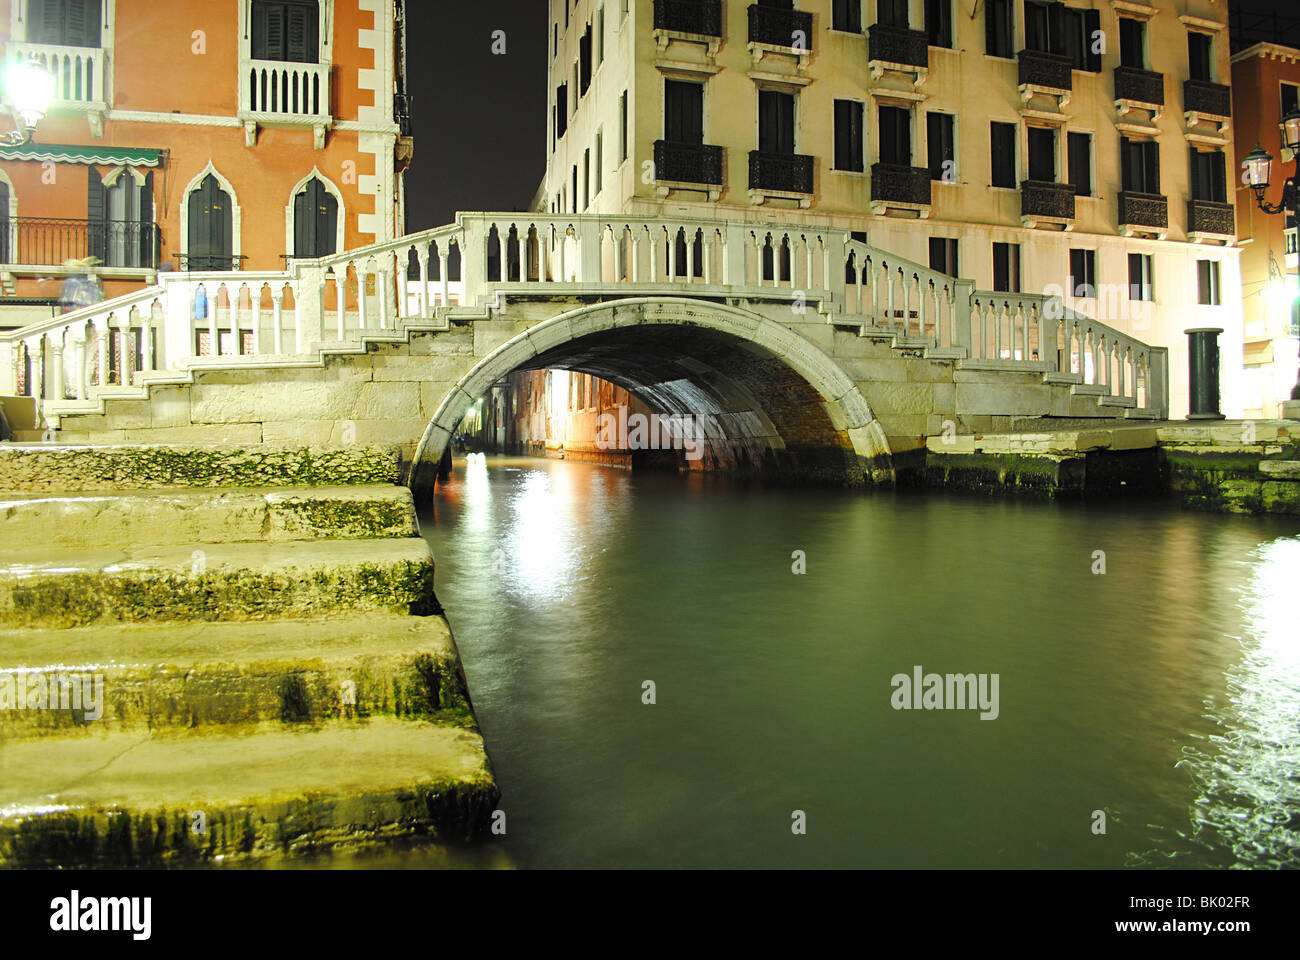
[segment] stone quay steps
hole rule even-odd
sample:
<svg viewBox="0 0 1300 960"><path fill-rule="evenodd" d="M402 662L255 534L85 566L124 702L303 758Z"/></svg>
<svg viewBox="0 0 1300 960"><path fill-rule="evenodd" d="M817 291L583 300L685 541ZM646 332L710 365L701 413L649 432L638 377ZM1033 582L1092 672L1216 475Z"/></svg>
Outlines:
<svg viewBox="0 0 1300 960"><path fill-rule="evenodd" d="M397 485L400 475L398 449L391 447L361 446L320 447L258 443L246 444L65 445L52 443L28 445L0 444L0 491L65 493L96 490L159 489L182 487L344 486L372 484Z"/></svg>
<svg viewBox="0 0 1300 960"><path fill-rule="evenodd" d="M247 620L314 617L331 611L360 610L432 613L433 558L425 541L413 537L400 539L299 541L279 543L191 543L168 546L125 546L92 550L25 550L19 555L0 555L0 627L73 627L108 622Z"/></svg>
<svg viewBox="0 0 1300 960"><path fill-rule="evenodd" d="M293 621L117 625L68 629L0 630L0 743L36 737L81 736L100 740L110 733L195 728L280 721L295 723L391 717L421 718L474 730L474 720L456 648L444 617L371 614ZM29 707L35 689L42 708ZM103 678L98 691L91 686L94 677Z"/></svg>
<svg viewBox="0 0 1300 960"><path fill-rule="evenodd" d="M45 493L0 494L0 544L40 544L43 549L77 549L119 543L158 545L180 542L227 543L245 541L279 542L295 540L417 537L418 531L413 499L407 487L371 486L255 488L176 488L151 491L81 491L61 494Z"/></svg>
<svg viewBox="0 0 1300 960"><path fill-rule="evenodd" d="M392 841L435 836L441 842L469 839L481 829L498 797L478 733L463 728L376 716L366 721L292 725L278 723L181 731L121 731L98 737L46 738L6 743L0 753L0 861L19 866L174 866L368 847Z"/></svg>

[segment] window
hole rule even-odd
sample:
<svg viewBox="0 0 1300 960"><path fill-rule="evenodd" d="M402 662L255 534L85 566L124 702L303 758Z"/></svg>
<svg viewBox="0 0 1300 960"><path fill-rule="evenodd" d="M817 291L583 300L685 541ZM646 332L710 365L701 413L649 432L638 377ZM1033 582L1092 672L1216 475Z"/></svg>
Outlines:
<svg viewBox="0 0 1300 960"><path fill-rule="evenodd" d="M985 11L986 55L1004 58L1013 58L1012 21L1011 0L985 0Z"/></svg>
<svg viewBox="0 0 1300 960"><path fill-rule="evenodd" d="M1016 125L1011 123L991 122L990 126L991 142L991 186L1016 188L1016 150L1015 141Z"/></svg>
<svg viewBox="0 0 1300 960"><path fill-rule="evenodd" d="M87 254L99 257L107 266L126 267L151 267L156 265L153 224L153 173L146 174L145 185L139 185L131 175L122 172L111 186L105 186L96 170L91 166L88 170L87 234ZM5 217L7 218L7 192L4 197L6 204Z"/></svg>
<svg viewBox="0 0 1300 960"><path fill-rule="evenodd" d="M1129 282L1129 299L1136 301L1153 301L1152 282L1152 255L1129 253L1128 258Z"/></svg>
<svg viewBox="0 0 1300 960"><path fill-rule="evenodd" d="M1280 86L1280 118L1285 116L1290 112L1300 107L1300 86L1283 82Z"/></svg>
<svg viewBox="0 0 1300 960"><path fill-rule="evenodd" d="M1101 56L1100 49L1094 49L1097 40L1100 36L1100 15L1098 10L1083 10L1072 8L1064 8L1062 24L1062 53L1071 58L1073 69L1098 73L1101 69Z"/></svg>
<svg viewBox="0 0 1300 960"><path fill-rule="evenodd" d="M231 197L222 189L214 174L208 174L187 199L188 209L188 267L192 270L230 270L232 266L233 222Z"/></svg>
<svg viewBox="0 0 1300 960"><path fill-rule="evenodd" d="M1204 305L1220 305L1220 270L1218 261L1206 260L1197 260L1198 274L1198 303Z"/></svg>
<svg viewBox="0 0 1300 960"><path fill-rule="evenodd" d="M835 143L834 169L844 171L862 172L864 168L863 153L863 104L857 101L843 100L835 100Z"/></svg>
<svg viewBox="0 0 1300 960"><path fill-rule="evenodd" d="M558 56L558 37L559 27L558 29L558 23L553 25L553 51L552 55L553 59Z"/></svg>
<svg viewBox="0 0 1300 960"><path fill-rule="evenodd" d="M591 152L589 148L584 150L583 165L583 203L582 208L585 213L590 205L591 191Z"/></svg>
<svg viewBox="0 0 1300 960"><path fill-rule="evenodd" d="M1195 32L1189 32L1188 37L1189 71L1189 78L1194 81L1207 82L1212 82L1212 38L1206 34Z"/></svg>
<svg viewBox="0 0 1300 960"><path fill-rule="evenodd" d="M1160 194L1159 165L1159 145L1155 140L1137 141L1121 136L1121 164L1122 190L1150 194Z"/></svg>
<svg viewBox="0 0 1300 960"><path fill-rule="evenodd" d="M603 5L598 11L596 16L595 51L595 63L598 68L602 64L605 56L605 13Z"/></svg>
<svg viewBox="0 0 1300 960"><path fill-rule="evenodd" d="M1191 170L1191 195L1193 200L1227 203L1225 161L1223 153L1218 151L1199 151L1193 148L1190 150Z"/></svg>
<svg viewBox="0 0 1300 960"><path fill-rule="evenodd" d="M563 138L567 130L568 111L567 92L567 84L561 84L556 91L555 122L556 138Z"/></svg>
<svg viewBox="0 0 1300 960"><path fill-rule="evenodd" d="M1145 33L1145 22L1138 20L1121 17L1119 21L1120 29L1120 57L1122 66L1142 69L1145 65L1144 45Z"/></svg>
<svg viewBox="0 0 1300 960"><path fill-rule="evenodd" d="M1056 182L1056 132L1054 128L1034 127L1027 127L1028 161L1028 180L1035 181Z"/></svg>
<svg viewBox="0 0 1300 960"><path fill-rule="evenodd" d="M952 47L952 27L951 0L925 0L924 12L925 16L925 27L928 45L948 48Z"/></svg>
<svg viewBox="0 0 1300 960"><path fill-rule="evenodd" d="M572 212L576 213L580 212L578 208L578 169L575 163L571 170L571 183L572 203L573 207Z"/></svg>
<svg viewBox="0 0 1300 960"><path fill-rule="evenodd" d="M1069 132L1067 136L1068 170L1069 183L1073 186L1076 196L1092 196L1091 155L1092 135L1087 133Z"/></svg>
<svg viewBox="0 0 1300 960"><path fill-rule="evenodd" d="M957 240L951 238L929 237L929 265L931 269L954 277L958 275L958 257Z"/></svg>
<svg viewBox="0 0 1300 960"><path fill-rule="evenodd" d="M317 63L319 54L319 24L318 3L304 0L252 0L251 53L253 59L277 61Z"/></svg>
<svg viewBox="0 0 1300 960"><path fill-rule="evenodd" d="M1062 53L1062 5L1058 3L1032 2L1028 0L1024 4L1026 49L1033 51L1051 53Z"/></svg>
<svg viewBox="0 0 1300 960"><path fill-rule="evenodd" d="M625 90L620 97L620 163L627 161L629 148L628 139L629 128L628 125L628 94Z"/></svg>
<svg viewBox="0 0 1300 960"><path fill-rule="evenodd" d="M294 256L314 258L336 253L337 235L338 202L318 178L313 177L294 198Z"/></svg>
<svg viewBox="0 0 1300 960"><path fill-rule="evenodd" d="M927 117L927 137L928 163L931 180L955 182L954 117L948 113L928 112Z"/></svg>
<svg viewBox="0 0 1300 960"><path fill-rule="evenodd" d="M603 131L598 131L596 135L595 146L595 193L597 196L602 192L603 186Z"/></svg>
<svg viewBox="0 0 1300 960"><path fill-rule="evenodd" d="M682 144L699 145L703 143L703 98L704 88L702 84L673 80L665 80L665 122L664 139L669 142Z"/></svg>
<svg viewBox="0 0 1300 960"><path fill-rule="evenodd" d="M31 43L86 47L101 47L101 0L27 0L27 41Z"/></svg>
<svg viewBox="0 0 1300 960"><path fill-rule="evenodd" d="M877 0L877 22L884 25L890 25L905 28L909 26L908 7L908 0Z"/></svg>
<svg viewBox="0 0 1300 960"><path fill-rule="evenodd" d="M1070 277L1069 288L1073 296L1079 298L1095 298L1096 291L1095 251L1088 249L1070 249Z"/></svg>
<svg viewBox="0 0 1300 960"><path fill-rule="evenodd" d="M832 29L839 31L858 33L862 32L861 15L861 0L834 0L832 12Z"/></svg>
<svg viewBox="0 0 1300 960"><path fill-rule="evenodd" d="M993 291L998 292L1006 292L1017 293L1021 292L1020 264L1020 244L994 242L993 247Z"/></svg>
<svg viewBox="0 0 1300 960"><path fill-rule="evenodd" d="M589 23L579 42L579 97L583 96L589 88L592 74L592 29Z"/></svg>
<svg viewBox="0 0 1300 960"><path fill-rule="evenodd" d="M882 106L879 109L879 128L880 158L881 163L905 166L910 166L912 161L910 111L902 107Z"/></svg>
<svg viewBox="0 0 1300 960"><path fill-rule="evenodd" d="M780 154L793 154L795 149L794 138L794 114L795 98L793 94L769 90L759 90L759 151Z"/></svg>

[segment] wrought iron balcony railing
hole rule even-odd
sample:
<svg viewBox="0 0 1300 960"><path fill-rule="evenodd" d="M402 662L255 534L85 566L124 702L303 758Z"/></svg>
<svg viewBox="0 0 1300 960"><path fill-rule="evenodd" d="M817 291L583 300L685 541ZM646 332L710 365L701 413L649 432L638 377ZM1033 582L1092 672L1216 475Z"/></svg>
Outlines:
<svg viewBox="0 0 1300 960"><path fill-rule="evenodd" d="M874 163L871 168L871 200L878 201L918 204L931 204L931 182L929 169L904 165L884 163Z"/></svg>
<svg viewBox="0 0 1300 960"><path fill-rule="evenodd" d="M925 32L887 24L877 23L868 28L868 40L869 60L910 65L928 69L928 40Z"/></svg>
<svg viewBox="0 0 1300 960"><path fill-rule="evenodd" d="M178 260L178 268L180 272L225 271L240 271L242 267L242 262L248 258L242 255L183 254L178 253L172 255Z"/></svg>
<svg viewBox="0 0 1300 960"><path fill-rule="evenodd" d="M1184 110L1188 112L1197 112L1209 116L1225 118L1231 118L1231 101L1230 88L1226 85L1188 79L1184 84Z"/></svg>
<svg viewBox="0 0 1300 960"><path fill-rule="evenodd" d="M721 147L707 144L685 144L660 140L655 142L655 176L656 180L721 186L722 182L722 166L723 151Z"/></svg>
<svg viewBox="0 0 1300 960"><path fill-rule="evenodd" d="M1188 232L1193 233L1201 233L1228 236L1235 236L1235 222L1233 205L1229 203L1191 199L1188 203Z"/></svg>
<svg viewBox="0 0 1300 960"><path fill-rule="evenodd" d="M1072 61L1066 56L1039 51L1024 49L1018 52L1019 80L1020 85L1032 85L1054 89L1065 90L1072 90Z"/></svg>
<svg viewBox="0 0 1300 960"><path fill-rule="evenodd" d="M1144 227L1164 230L1168 228L1168 200L1164 195L1150 194L1124 191L1119 194L1119 225L1124 226Z"/></svg>
<svg viewBox="0 0 1300 960"><path fill-rule="evenodd" d="M684 33L721 38L722 34L721 0L654 0L654 28Z"/></svg>
<svg viewBox="0 0 1300 960"><path fill-rule="evenodd" d="M750 43L762 43L793 48L798 41L806 52L812 50L812 15L808 12L755 5L748 7L748 38Z"/></svg>
<svg viewBox="0 0 1300 960"><path fill-rule="evenodd" d="M161 231L156 223L141 221L96 221L56 218L17 218L9 222L7 233L0 227L0 263L39 266L59 266L68 261L96 257L106 266L157 269L161 244Z"/></svg>
<svg viewBox="0 0 1300 960"><path fill-rule="evenodd" d="M749 157L749 188L811 194L813 190L813 177L814 157L805 155L773 153L751 151Z"/></svg>
<svg viewBox="0 0 1300 960"><path fill-rule="evenodd" d="M1074 219L1076 194L1073 186L1068 183L1026 180L1021 182L1021 215L1027 217L1048 217L1056 219Z"/></svg>
<svg viewBox="0 0 1300 960"><path fill-rule="evenodd" d="M1149 104L1164 105L1164 76L1160 73L1127 66L1117 66L1114 71L1115 99Z"/></svg>

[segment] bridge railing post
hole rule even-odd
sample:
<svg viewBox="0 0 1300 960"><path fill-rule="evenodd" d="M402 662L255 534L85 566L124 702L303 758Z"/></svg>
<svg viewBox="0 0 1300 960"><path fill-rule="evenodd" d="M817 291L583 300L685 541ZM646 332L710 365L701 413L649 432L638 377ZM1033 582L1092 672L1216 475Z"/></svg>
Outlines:
<svg viewBox="0 0 1300 960"><path fill-rule="evenodd" d="M975 284L973 280L957 279L954 300L952 307L952 346L964 349L968 358L972 356L973 335L972 330Z"/></svg>
<svg viewBox="0 0 1300 960"><path fill-rule="evenodd" d="M577 225L579 253L579 270L577 283L596 284L602 282L602 253L603 227L599 221L592 219L584 221Z"/></svg>
<svg viewBox="0 0 1300 960"><path fill-rule="evenodd" d="M306 350L310 344L324 341L324 269L317 263L296 265L297 276L294 289L295 322L297 326L299 350ZM382 273L379 282L383 280Z"/></svg>
<svg viewBox="0 0 1300 960"><path fill-rule="evenodd" d="M1060 325L1064 315L1064 302L1058 298L1048 296L1038 306L1039 334L1039 359L1044 365L1045 373L1059 372L1058 342Z"/></svg>
<svg viewBox="0 0 1300 960"><path fill-rule="evenodd" d="M744 224L731 222L726 225L723 232L724 246L723 257L723 284L733 286L743 286L746 282L746 261L749 230Z"/></svg>
<svg viewBox="0 0 1300 960"><path fill-rule="evenodd" d="M482 216L465 217L461 220L462 232L456 239L460 250L460 271L462 287L461 304L473 306L486 294L488 226Z"/></svg>
<svg viewBox="0 0 1300 960"><path fill-rule="evenodd" d="M1162 420L1168 419L1169 411L1168 347L1151 347L1149 351L1145 402L1147 409L1156 411L1158 418Z"/></svg>

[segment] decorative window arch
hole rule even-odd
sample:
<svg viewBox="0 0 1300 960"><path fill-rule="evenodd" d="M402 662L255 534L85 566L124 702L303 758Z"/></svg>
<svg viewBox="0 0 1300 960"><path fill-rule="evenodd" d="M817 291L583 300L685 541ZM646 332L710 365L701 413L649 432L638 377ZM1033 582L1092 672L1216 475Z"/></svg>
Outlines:
<svg viewBox="0 0 1300 960"><path fill-rule="evenodd" d="M285 252L291 256L295 254L295 200L313 179L318 180L327 193L335 199L337 206L334 253L342 253L345 249L345 231L346 217L344 199L338 187L315 166L311 172L296 183L290 192L285 209L286 235Z"/></svg>
<svg viewBox="0 0 1300 960"><path fill-rule="evenodd" d="M242 254L241 239L241 210L236 193L229 180L222 175L209 160L204 169L188 183L180 198L180 235L181 253L186 256L190 255L189 244L189 205L190 195L200 188L210 174L230 198L232 219L231 230L231 255L238 259Z"/></svg>

